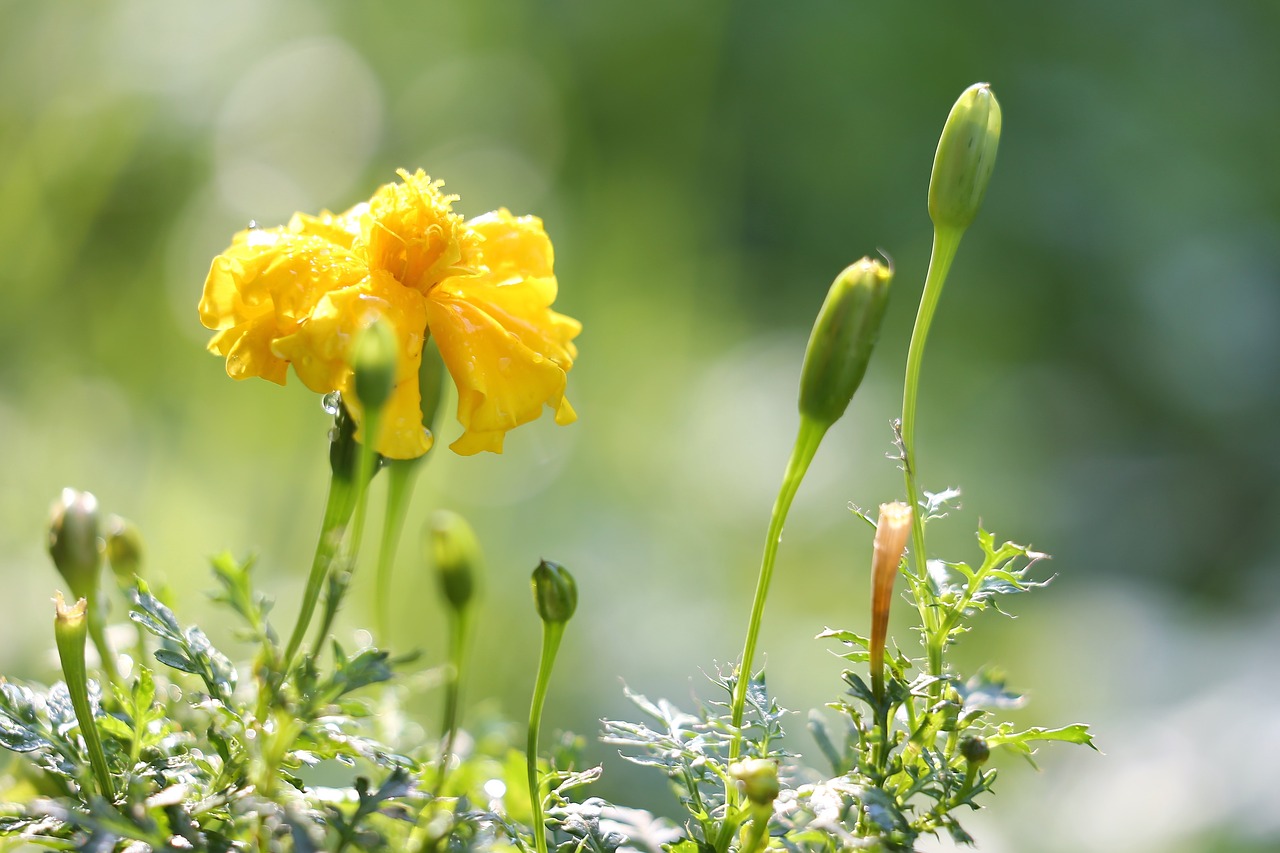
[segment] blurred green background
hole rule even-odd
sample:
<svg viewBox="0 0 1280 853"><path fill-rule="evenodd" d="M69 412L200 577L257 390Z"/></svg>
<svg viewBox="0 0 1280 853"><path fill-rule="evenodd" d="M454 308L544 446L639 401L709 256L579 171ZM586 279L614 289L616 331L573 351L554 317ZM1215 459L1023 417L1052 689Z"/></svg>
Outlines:
<svg viewBox="0 0 1280 853"><path fill-rule="evenodd" d="M484 623L471 695L519 719L531 689L537 628L526 581L539 556L558 559L577 572L583 599L554 679L547 724L594 734L599 716L631 716L619 684L686 703L710 690L699 671L738 655L767 517L796 426L795 390L807 329L834 274L861 255L886 250L899 272L882 342L851 412L824 444L788 527L762 639L773 689L790 708L815 708L839 692L838 663L813 636L827 624L865 631L870 534L846 509L901 497L901 475L885 457L931 233L924 202L933 149L951 102L972 81L992 82L1006 117L999 162L983 212L961 248L926 357L918 439L925 487L962 486L966 510L933 528L932 545L952 560L972 557L975 523L1054 554L1055 585L1013 604L1017 622L986 616L959 652L966 665L996 660L1034 697L1025 718L1046 724L1092 721L1105 756L1046 747L1043 773L1006 761L995 808L969 821L984 851L1280 851L1280 614L1280 425L1280 139L1279 4L1134 2L654 2L32 3L0 2L0 565L7 593L0 625L0 672L51 678L47 600L57 582L41 542L48 504L66 484L84 488L143 527L151 572L172 584L183 616L207 615L208 554L254 552L283 630L291 624L323 503L326 416L306 389L227 379L194 310L210 260L248 220L277 225L296 210L346 209L407 166L444 178L467 216L501 206L542 216L556 244L562 310L585 323L569 391L581 422L563 430L546 419L509 435L505 457L434 459L415 497L411 532L433 506L451 506L472 518L490 555ZM397 644L441 659L440 611L412 532L398 555ZM609 796L640 783L639 804L673 812L663 788L596 745ZM367 584L341 626L345 637L368 620ZM800 714L792 724L797 751L812 752ZM437 695L414 700L433 715Z"/></svg>

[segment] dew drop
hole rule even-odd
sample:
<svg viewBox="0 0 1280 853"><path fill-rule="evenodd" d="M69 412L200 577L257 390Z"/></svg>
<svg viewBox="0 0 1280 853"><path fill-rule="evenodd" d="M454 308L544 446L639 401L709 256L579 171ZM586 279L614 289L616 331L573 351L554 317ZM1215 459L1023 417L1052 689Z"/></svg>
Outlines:
<svg viewBox="0 0 1280 853"><path fill-rule="evenodd" d="M256 230L260 228L260 227L256 220L251 219L247 226L249 230Z"/></svg>
<svg viewBox="0 0 1280 853"><path fill-rule="evenodd" d="M322 398L321 403L322 407L326 413L336 416L339 412L341 407L341 393L337 391L326 393Z"/></svg>

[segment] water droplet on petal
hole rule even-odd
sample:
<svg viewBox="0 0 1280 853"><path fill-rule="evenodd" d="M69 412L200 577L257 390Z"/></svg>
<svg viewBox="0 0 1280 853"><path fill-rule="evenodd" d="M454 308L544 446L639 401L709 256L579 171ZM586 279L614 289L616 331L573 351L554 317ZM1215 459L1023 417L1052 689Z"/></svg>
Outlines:
<svg viewBox="0 0 1280 853"><path fill-rule="evenodd" d="M256 220L251 219L248 224L248 230L256 230L260 228L260 227Z"/></svg>
<svg viewBox="0 0 1280 853"><path fill-rule="evenodd" d="M341 398L341 393L337 391L327 393L323 396L321 401L322 407L326 413L336 416L340 410L342 401Z"/></svg>

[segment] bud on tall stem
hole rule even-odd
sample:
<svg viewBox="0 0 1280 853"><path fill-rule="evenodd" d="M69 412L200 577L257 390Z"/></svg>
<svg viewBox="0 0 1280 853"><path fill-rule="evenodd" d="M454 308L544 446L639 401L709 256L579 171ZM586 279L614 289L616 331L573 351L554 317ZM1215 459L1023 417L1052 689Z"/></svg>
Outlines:
<svg viewBox="0 0 1280 853"><path fill-rule="evenodd" d="M526 749L527 778L533 819L532 826L537 853L547 853L547 847L537 762L540 722L550 676L566 624L576 611L578 599L576 584L571 574L559 564L543 560L533 572L531 582L535 606L543 624L542 651L530 711Z"/></svg>
<svg viewBox="0 0 1280 853"><path fill-rule="evenodd" d="M881 505L874 543L871 583L872 589L872 619L869 651L873 691L878 700L884 698L884 681L883 674L888 622L894 586L911 527L912 508L900 501Z"/></svg>

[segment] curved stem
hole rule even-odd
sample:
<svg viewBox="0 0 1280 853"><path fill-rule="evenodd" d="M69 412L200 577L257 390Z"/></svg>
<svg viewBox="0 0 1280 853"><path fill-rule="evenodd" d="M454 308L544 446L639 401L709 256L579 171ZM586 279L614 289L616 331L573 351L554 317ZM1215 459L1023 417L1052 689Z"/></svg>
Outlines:
<svg viewBox="0 0 1280 853"><path fill-rule="evenodd" d="M316 632L314 647L318 652L331 630L342 600L350 586L351 578L357 563L368 508L370 485L376 469L376 453L369 447L361 445L359 450L357 490L353 517L345 550L341 557L332 563L329 572L330 582L321 621ZM370 416L368 422L371 434L376 434L378 420Z"/></svg>
<svg viewBox="0 0 1280 853"><path fill-rule="evenodd" d="M915 584L927 584L927 557L925 546L923 514L920 510L920 497L915 439L916 405L925 344L936 307L963 232L955 229L937 228L935 232L929 268L909 346L901 423L902 458L909 504L912 508L912 556L915 566ZM936 631L934 614L918 592L915 596L926 636L931 637ZM933 644L928 643L930 674L937 677L942 675L942 661Z"/></svg>
<svg viewBox="0 0 1280 853"><path fill-rule="evenodd" d="M532 827L537 853L547 853L546 835L537 767L538 743L541 718L551 672L563 634L565 622L544 622L541 655L530 712L526 749L527 773L532 819Z"/></svg>
<svg viewBox="0 0 1280 853"><path fill-rule="evenodd" d="M390 632L390 613L391 577L394 560L403 529L411 492L422 457L409 460L387 460L388 472L387 497L376 572L375 595L375 618L377 630L377 641L384 645L388 644Z"/></svg>
<svg viewBox="0 0 1280 853"><path fill-rule="evenodd" d="M349 479L332 476L322 525L298 618L283 656L281 673L286 673L292 668L294 660L308 629L320 596L328 570L337 554L347 524L354 508L355 489Z"/></svg>
<svg viewBox="0 0 1280 853"><path fill-rule="evenodd" d="M739 756L741 748L741 728L744 716L746 695L751 678L752 668L766 599L785 522L795 495L829 425L822 424L802 415L797 438L773 510L768 530L743 652L738 669L732 704L732 723L735 730L731 741L729 761L733 761ZM736 789L730 786L728 796L731 805L736 801Z"/></svg>

